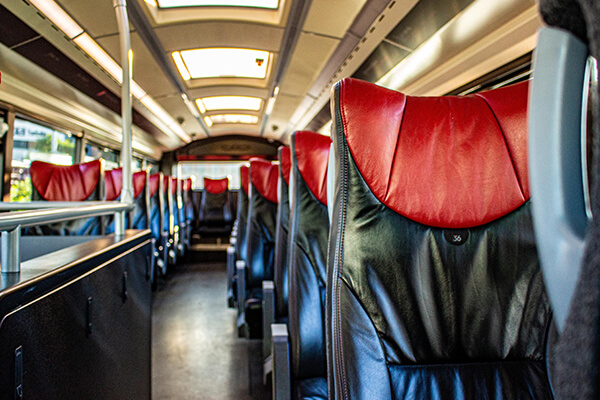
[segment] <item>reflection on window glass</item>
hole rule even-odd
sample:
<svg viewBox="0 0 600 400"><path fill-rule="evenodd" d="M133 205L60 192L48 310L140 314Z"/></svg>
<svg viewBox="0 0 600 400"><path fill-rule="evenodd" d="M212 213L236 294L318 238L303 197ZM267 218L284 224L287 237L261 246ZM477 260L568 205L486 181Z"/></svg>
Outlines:
<svg viewBox="0 0 600 400"><path fill-rule="evenodd" d="M61 132L34 122L16 118L14 125L14 140L11 181L11 201L31 201L31 181L29 173L29 168L32 161L38 160L63 165L73 165L75 155L75 137L67 133Z"/></svg>
<svg viewBox="0 0 600 400"><path fill-rule="evenodd" d="M85 151L84 162L87 162L101 158L105 159L104 167L105 171L111 170L119 167L119 157L117 152L111 149L92 143L87 143L85 147Z"/></svg>
<svg viewBox="0 0 600 400"><path fill-rule="evenodd" d="M182 178L192 177L194 191L203 189L204 177L207 177L213 179L229 178L229 189L236 190L240 188L240 167L244 162L235 161L237 162L186 162L181 164Z"/></svg>
<svg viewBox="0 0 600 400"><path fill-rule="evenodd" d="M132 160L132 171L135 172L139 171L143 169L143 160L139 158L135 157L133 157Z"/></svg>

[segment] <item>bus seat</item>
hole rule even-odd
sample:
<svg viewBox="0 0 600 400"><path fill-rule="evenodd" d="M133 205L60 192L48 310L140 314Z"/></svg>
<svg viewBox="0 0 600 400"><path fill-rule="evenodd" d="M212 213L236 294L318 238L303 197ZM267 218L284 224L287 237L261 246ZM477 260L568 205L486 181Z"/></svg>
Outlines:
<svg viewBox="0 0 600 400"><path fill-rule="evenodd" d="M201 198L199 215L200 229L200 234L204 236L212 236L221 237L226 236L230 233L233 221L231 206L231 196L229 190L229 178L213 179L204 177L204 187Z"/></svg>
<svg viewBox="0 0 600 400"><path fill-rule="evenodd" d="M173 263L177 263L177 257L183 254L184 250L182 247L181 239L182 225L181 215L182 213L182 199L178 190L178 186L181 182L178 178L172 177L170 189L172 198L171 208L171 212L173 217L173 249L175 253L175 258L173 259Z"/></svg>
<svg viewBox="0 0 600 400"><path fill-rule="evenodd" d="M332 91L336 176L328 264L327 324L329 393L337 399L413 398L418 399L481 399L486 398L553 399L547 372L546 346L551 319L551 311L540 268L533 231L527 165L527 110L528 82L463 97L412 97L349 77L336 84Z"/></svg>
<svg viewBox="0 0 600 400"><path fill-rule="evenodd" d="M600 19L597 0L540 0L539 7L543 20L547 25L540 30L534 55L533 80L530 102L530 171L533 196L547 198L543 204L535 203L533 218L543 272L557 330L550 345L553 357L550 372L556 399L596 400L600 395L599 327L600 323L600 261L598 246L600 239L600 176L600 140L599 95L597 61L600 57L600 43L597 36Z"/></svg>
<svg viewBox="0 0 600 400"><path fill-rule="evenodd" d="M308 131L294 132L292 139L292 156L290 204L291 202L289 242L289 333L292 386L297 399L327 399L327 382L324 323L325 295L327 252L329 229L329 221L327 209L327 169L331 141L329 137Z"/></svg>
<svg viewBox="0 0 600 400"><path fill-rule="evenodd" d="M291 155L290 148L283 146L279 148L279 164L278 203L277 218L276 235L274 255L274 275L275 297L275 318L278 322L286 319L288 315L288 243L289 221L290 210L289 193L289 184L291 164Z"/></svg>
<svg viewBox="0 0 600 400"><path fill-rule="evenodd" d="M266 376L273 370L270 356L271 348L271 323L287 323L288 307L288 239L290 206L289 197L289 183L291 163L290 156L290 147L280 146L278 150L279 172L277 192L278 199L275 238L273 281L263 280L263 353L264 367L263 371L266 383Z"/></svg>
<svg viewBox="0 0 600 400"><path fill-rule="evenodd" d="M194 217L193 196L192 189L193 185L192 178L188 178L183 181L182 193L183 197L183 214L182 218L185 222L184 243L187 249L189 249L191 245L191 237L192 229L194 222Z"/></svg>
<svg viewBox="0 0 600 400"><path fill-rule="evenodd" d="M149 213L148 197L145 190L147 175L146 171L139 171L132 174L132 178L134 202L134 209L129 213L125 213L125 227L129 229L148 229ZM105 172L105 185L106 201L116 201L120 199L122 188L122 168L116 168ZM106 233L114 233L114 216L110 216L106 218Z"/></svg>
<svg viewBox="0 0 600 400"><path fill-rule="evenodd" d="M275 239L277 204L278 165L259 158L251 158L250 162L249 177L250 182L247 229L246 236L247 243L246 254L247 258L245 282L246 288L246 294L243 306L243 320L245 324L247 336L251 338L262 338L262 280L273 280L274 243Z"/></svg>
<svg viewBox="0 0 600 400"><path fill-rule="evenodd" d="M157 173L149 176L149 185L150 221L150 228L154 242L154 273L153 288L156 289L157 281L159 273L166 274L166 265L163 263L167 256L166 253L167 249L163 240L163 229L164 215L163 217L164 207L163 205L164 199L162 186L164 181L162 173Z"/></svg>
<svg viewBox="0 0 600 400"><path fill-rule="evenodd" d="M32 188L32 201L99 201L104 199L104 180L103 160L99 159L86 163L67 166L53 164L41 161L32 161L30 169ZM101 216L92 218L70 221L48 225L28 228L23 231L28 235L99 235L104 233L104 228Z"/></svg>
<svg viewBox="0 0 600 400"><path fill-rule="evenodd" d="M164 263L164 273L166 274L168 265L175 264L176 256L176 252L174 249L174 219L171 210L172 210L173 198L171 188L171 177L164 175L163 180L162 191L164 200L162 204L163 208L163 219L161 240L165 249L164 256L165 256Z"/></svg>
<svg viewBox="0 0 600 400"><path fill-rule="evenodd" d="M236 223L236 238L234 246L234 258L228 258L228 276L230 280L228 283L228 302L233 308L237 303L237 274L236 265L237 261L246 263L246 253L247 243L246 239L249 196L249 166L244 164L240 166L240 189L238 189ZM237 309L242 312L239 304ZM243 265L242 269L246 268Z"/></svg>

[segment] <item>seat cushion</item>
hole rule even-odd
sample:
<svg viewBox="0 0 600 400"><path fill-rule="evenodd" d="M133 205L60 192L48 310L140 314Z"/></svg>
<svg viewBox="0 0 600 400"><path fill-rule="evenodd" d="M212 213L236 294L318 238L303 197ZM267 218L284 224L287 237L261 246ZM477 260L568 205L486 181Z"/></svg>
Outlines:
<svg viewBox="0 0 600 400"><path fill-rule="evenodd" d="M296 381L296 392L295 390L297 400L318 400L322 399L325 400L328 398L327 389L327 379L321 377L307 379Z"/></svg>

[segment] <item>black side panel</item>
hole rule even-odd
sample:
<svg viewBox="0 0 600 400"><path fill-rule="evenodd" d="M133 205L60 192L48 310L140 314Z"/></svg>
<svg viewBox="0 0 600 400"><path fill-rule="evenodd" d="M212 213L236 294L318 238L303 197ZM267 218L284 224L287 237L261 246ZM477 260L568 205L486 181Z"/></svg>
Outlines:
<svg viewBox="0 0 600 400"><path fill-rule="evenodd" d="M288 186L281 172L281 167L278 185L279 199L277 214L277 219L274 260L274 269L275 301L275 306L276 318L287 317L288 313L288 237L290 208L289 201Z"/></svg>
<svg viewBox="0 0 600 400"><path fill-rule="evenodd" d="M150 241L134 246L122 246L110 261L98 265L101 257L94 257L90 260L79 260L77 268L82 268L86 271L54 290L29 301L6 315L0 325L0 399L15 399L15 350L20 347L22 351L23 369L22 388L24 399L150 399L151 359L151 295L149 275Z"/></svg>

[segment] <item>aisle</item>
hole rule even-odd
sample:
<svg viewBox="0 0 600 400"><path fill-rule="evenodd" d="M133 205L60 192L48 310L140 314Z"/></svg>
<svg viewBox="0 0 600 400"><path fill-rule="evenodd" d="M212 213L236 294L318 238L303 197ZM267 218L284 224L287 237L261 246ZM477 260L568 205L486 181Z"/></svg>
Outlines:
<svg viewBox="0 0 600 400"><path fill-rule="evenodd" d="M260 366L260 342L238 339L235 333L235 311L226 307L226 272L224 264L204 264L189 262L178 267L161 286L155 294L153 305L153 322L152 387L154 400L221 400L232 399L247 400L270 399L269 389L262 386ZM251 395L248 381L252 382Z"/></svg>

